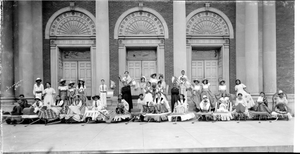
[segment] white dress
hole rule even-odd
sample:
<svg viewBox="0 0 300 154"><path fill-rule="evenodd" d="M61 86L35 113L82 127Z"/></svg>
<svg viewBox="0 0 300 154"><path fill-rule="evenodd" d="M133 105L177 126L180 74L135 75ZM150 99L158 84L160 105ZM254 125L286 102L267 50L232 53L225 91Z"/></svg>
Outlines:
<svg viewBox="0 0 300 154"><path fill-rule="evenodd" d="M105 85L100 85L99 87L100 99L102 103L106 106L107 102L107 86Z"/></svg>
<svg viewBox="0 0 300 154"><path fill-rule="evenodd" d="M200 109L203 111L208 111L210 107L210 101L211 100L207 99L207 103L204 102L204 100L201 101L199 107L200 105Z"/></svg>
<svg viewBox="0 0 300 154"><path fill-rule="evenodd" d="M178 100L175 106L174 111L176 113L186 113L188 111L188 107L187 100L183 101L184 100Z"/></svg>
<svg viewBox="0 0 300 154"><path fill-rule="evenodd" d="M241 84L235 86L236 94L237 95L239 94L237 93L242 93L243 95L243 97L247 103L247 107L248 109L254 106L255 104L253 98L252 100L252 96L245 91L245 90L243 89L247 87L245 85L241 83Z"/></svg>
<svg viewBox="0 0 300 154"><path fill-rule="evenodd" d="M188 80L187 76L186 75L182 75L178 77L178 81L177 81L179 84L180 90L180 94L183 94L187 100L187 90L186 92L187 87L186 83Z"/></svg>
<svg viewBox="0 0 300 154"><path fill-rule="evenodd" d="M42 94L44 90L44 88L43 84L41 84L38 86L35 82L33 89L33 94L35 97L36 98L40 98L38 99L42 100Z"/></svg>
<svg viewBox="0 0 300 154"><path fill-rule="evenodd" d="M45 93L44 101L44 105L48 107L51 107L51 105L55 105L54 98L54 94L56 93L54 89L51 87L50 88L46 88L43 92L44 95Z"/></svg>
<svg viewBox="0 0 300 154"><path fill-rule="evenodd" d="M151 104L153 103L153 96L151 92L151 88L150 87L146 87L145 90L146 90L145 94L144 99L147 105L147 101L150 105Z"/></svg>
<svg viewBox="0 0 300 154"><path fill-rule="evenodd" d="M229 98L227 97L222 97L218 100L220 100L220 104L218 109L216 110L219 112L228 112L229 110Z"/></svg>

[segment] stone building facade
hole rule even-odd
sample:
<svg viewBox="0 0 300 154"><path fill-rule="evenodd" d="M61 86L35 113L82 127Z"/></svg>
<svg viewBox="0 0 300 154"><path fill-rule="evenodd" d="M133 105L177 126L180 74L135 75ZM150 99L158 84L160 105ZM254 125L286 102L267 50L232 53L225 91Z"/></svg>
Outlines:
<svg viewBox="0 0 300 154"><path fill-rule="evenodd" d="M62 78L76 82L79 78L85 78L89 96L97 94L101 79L105 79L108 86L110 79L118 84L113 94L118 95L120 87L118 78L126 69L137 82L143 74L148 78L151 73L156 72L164 75L167 84L171 86L171 77L180 75L180 70L185 70L190 80L208 78L211 84L211 89L216 92L219 79L225 79L227 85L230 89L230 93L234 93L235 79L240 79L247 86L247 90L254 96L263 91L270 95L280 89L287 93L291 99L294 95L294 1L254 1L250 2L234 1L195 1L189 0L183 1L161 0L131 0L71 1L62 0L58 1L3 1L3 8L2 43L3 47L1 61L1 99L12 100L22 92L27 97L33 97L32 90L36 78L40 77L45 82L51 82L53 87L57 89L58 81Z"/></svg>

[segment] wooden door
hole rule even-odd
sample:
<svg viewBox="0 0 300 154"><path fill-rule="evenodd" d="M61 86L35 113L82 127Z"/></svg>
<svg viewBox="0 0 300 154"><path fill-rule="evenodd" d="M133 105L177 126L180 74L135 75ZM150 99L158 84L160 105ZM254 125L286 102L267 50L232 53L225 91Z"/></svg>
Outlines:
<svg viewBox="0 0 300 154"><path fill-rule="evenodd" d="M192 73L191 82L193 82L193 80L198 79L201 83L201 81L204 77L204 61L192 61Z"/></svg>
<svg viewBox="0 0 300 154"><path fill-rule="evenodd" d="M214 95L215 94L216 94L218 90L218 60L205 60L205 78L207 78L210 84L210 89Z"/></svg>
<svg viewBox="0 0 300 154"><path fill-rule="evenodd" d="M156 61L142 61L142 74L140 75L147 77L145 78L150 79L150 75L156 72Z"/></svg>
<svg viewBox="0 0 300 154"><path fill-rule="evenodd" d="M78 79L82 78L85 81L85 85L87 89L86 90L86 94L87 96L91 96L91 87L92 83L91 76L91 63L88 61L79 61L78 64Z"/></svg>
<svg viewBox="0 0 300 154"><path fill-rule="evenodd" d="M193 82L194 79L198 79L200 82L205 78L207 78L211 86L210 87L210 91L211 89L212 93L216 94L218 90L218 60L200 60L196 61L192 61L192 78L191 82Z"/></svg>
<svg viewBox="0 0 300 154"><path fill-rule="evenodd" d="M128 70L132 79L136 81L137 84L140 80L141 74L141 61L128 61ZM134 95L139 95L140 91L137 89L134 88L136 87L131 86L131 94Z"/></svg>
<svg viewBox="0 0 300 154"><path fill-rule="evenodd" d="M77 66L77 62L63 62L63 78L67 81L67 85L70 81L76 82L77 80L77 70L78 70Z"/></svg>

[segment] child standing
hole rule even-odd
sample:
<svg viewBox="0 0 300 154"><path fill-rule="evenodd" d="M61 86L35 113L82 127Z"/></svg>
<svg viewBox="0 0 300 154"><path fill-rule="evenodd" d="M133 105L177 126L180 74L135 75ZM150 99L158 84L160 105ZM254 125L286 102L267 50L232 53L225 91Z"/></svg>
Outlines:
<svg viewBox="0 0 300 154"><path fill-rule="evenodd" d="M42 83L41 84L42 79L38 78L37 77L36 82L34 85L33 90L33 96L34 94L35 98L40 98L38 99L42 100L42 94L44 90L44 87Z"/></svg>
<svg viewBox="0 0 300 154"><path fill-rule="evenodd" d="M107 102L107 98L106 100L107 94L107 86L105 85L105 81L103 78L101 81L101 85L99 86L99 90L101 103L105 104L103 105L106 106Z"/></svg>
<svg viewBox="0 0 300 154"><path fill-rule="evenodd" d="M69 85L68 94L69 103L68 101L69 104L67 105L69 105L73 104L75 95L76 95L76 88L74 87L75 83L72 81L70 81Z"/></svg>

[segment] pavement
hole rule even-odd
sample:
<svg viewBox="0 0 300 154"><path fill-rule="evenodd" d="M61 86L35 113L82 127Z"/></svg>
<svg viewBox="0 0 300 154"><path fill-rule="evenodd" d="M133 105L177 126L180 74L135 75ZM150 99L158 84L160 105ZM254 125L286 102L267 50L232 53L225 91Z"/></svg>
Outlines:
<svg viewBox="0 0 300 154"><path fill-rule="evenodd" d="M34 124L27 127L23 124L14 126L3 123L2 125L3 153L19 152L26 153L93 153L113 153L120 152L125 153L174 152L176 153L181 152L293 152L294 143L294 119L288 121L284 120L270 121L241 121L219 121L215 122L199 121L192 123L192 121L180 122L175 123L171 122L131 122L125 125L125 122L106 124L107 123L75 124L56 124L50 125L38 124Z"/></svg>

